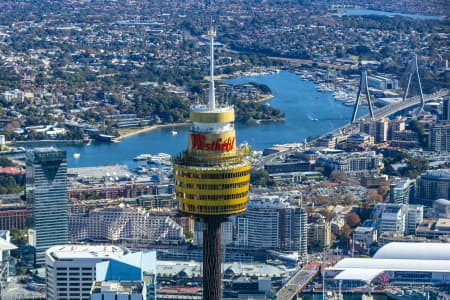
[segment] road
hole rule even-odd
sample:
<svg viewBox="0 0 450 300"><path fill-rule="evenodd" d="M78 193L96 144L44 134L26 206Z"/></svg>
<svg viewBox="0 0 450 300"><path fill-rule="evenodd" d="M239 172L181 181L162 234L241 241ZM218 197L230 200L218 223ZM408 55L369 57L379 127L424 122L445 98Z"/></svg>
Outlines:
<svg viewBox="0 0 450 300"><path fill-rule="evenodd" d="M307 285L318 273L320 264L315 262L311 263L305 265L294 274L285 285L281 287L281 289L277 292L276 297L277 300L289 300L295 297L300 291L304 289Z"/></svg>

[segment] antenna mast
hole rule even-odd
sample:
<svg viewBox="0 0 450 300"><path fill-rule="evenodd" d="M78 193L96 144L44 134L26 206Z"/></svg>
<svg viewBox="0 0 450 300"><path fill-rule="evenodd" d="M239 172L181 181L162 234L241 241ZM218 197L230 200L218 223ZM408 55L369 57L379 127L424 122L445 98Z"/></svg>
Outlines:
<svg viewBox="0 0 450 300"><path fill-rule="evenodd" d="M209 97L208 108L211 110L215 110L215 95L214 74L214 37L216 36L216 32L213 24L211 21L211 26L210 30L208 34L210 39L210 78Z"/></svg>

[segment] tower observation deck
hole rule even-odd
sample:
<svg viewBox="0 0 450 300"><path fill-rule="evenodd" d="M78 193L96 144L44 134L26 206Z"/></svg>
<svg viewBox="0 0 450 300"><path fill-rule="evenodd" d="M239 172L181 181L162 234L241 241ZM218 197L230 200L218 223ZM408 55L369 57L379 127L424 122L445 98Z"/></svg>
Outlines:
<svg viewBox="0 0 450 300"><path fill-rule="evenodd" d="M176 196L179 212L199 218L204 223L203 240L203 299L214 300L221 300L221 282L220 225L227 217L245 212L247 207L251 165L243 150L237 148L234 124L235 118L233 106L216 105L215 101L214 80L214 40L215 32L212 28L209 33L211 49L211 58L209 100L207 105L199 105L192 107L190 112L191 126L189 132L187 149L174 158L174 164Z"/></svg>

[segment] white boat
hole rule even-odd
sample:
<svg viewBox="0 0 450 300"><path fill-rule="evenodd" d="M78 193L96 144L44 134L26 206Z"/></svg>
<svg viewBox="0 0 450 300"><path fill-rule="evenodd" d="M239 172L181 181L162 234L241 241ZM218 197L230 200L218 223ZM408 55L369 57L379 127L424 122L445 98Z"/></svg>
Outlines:
<svg viewBox="0 0 450 300"><path fill-rule="evenodd" d="M394 299L409 300L424 300L429 299L429 294L425 291L420 290L416 289L410 289L394 288L393 287L385 289L384 293L389 297Z"/></svg>
<svg viewBox="0 0 450 300"><path fill-rule="evenodd" d="M79 159L80 157L80 153L74 153L73 156L74 159Z"/></svg>
<svg viewBox="0 0 450 300"><path fill-rule="evenodd" d="M154 155L153 155L149 158L147 162L150 164L163 165L171 165L171 157L169 154L163 153L158 153Z"/></svg>
<svg viewBox="0 0 450 300"><path fill-rule="evenodd" d="M150 154L141 154L133 158L133 160L138 161L143 160L147 160L151 158L153 156Z"/></svg>
<svg viewBox="0 0 450 300"><path fill-rule="evenodd" d="M172 135L176 135L179 133L177 131L173 130L171 132Z"/></svg>
<svg viewBox="0 0 450 300"><path fill-rule="evenodd" d="M343 103L345 104L343 105L348 106L354 106L356 102L356 100L349 100Z"/></svg>

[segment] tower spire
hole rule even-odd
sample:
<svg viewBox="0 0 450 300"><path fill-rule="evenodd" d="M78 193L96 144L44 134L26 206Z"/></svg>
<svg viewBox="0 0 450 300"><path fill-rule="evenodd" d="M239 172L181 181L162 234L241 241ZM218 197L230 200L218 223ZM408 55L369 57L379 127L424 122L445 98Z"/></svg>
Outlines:
<svg viewBox="0 0 450 300"><path fill-rule="evenodd" d="M214 37L216 36L216 32L214 26L214 25L211 21L211 26L210 30L208 34L210 39L210 77L209 96L208 107L211 111L215 109L215 95L214 74Z"/></svg>

